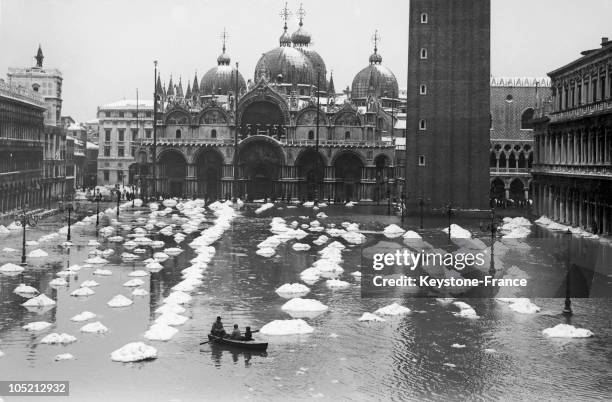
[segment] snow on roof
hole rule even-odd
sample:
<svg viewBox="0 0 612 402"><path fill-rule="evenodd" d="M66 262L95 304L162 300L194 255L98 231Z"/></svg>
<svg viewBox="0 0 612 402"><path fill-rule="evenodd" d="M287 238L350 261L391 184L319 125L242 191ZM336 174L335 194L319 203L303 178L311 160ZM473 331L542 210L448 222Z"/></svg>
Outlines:
<svg viewBox="0 0 612 402"><path fill-rule="evenodd" d="M81 131L86 129L79 124L77 123L72 123L68 128L69 131Z"/></svg>
<svg viewBox="0 0 612 402"><path fill-rule="evenodd" d="M84 123L88 124L99 124L99 120L98 118L94 118L94 119L89 120Z"/></svg>
<svg viewBox="0 0 612 402"><path fill-rule="evenodd" d="M136 109L137 105L137 100L122 100L106 104L100 107L100 109ZM138 99L138 108L153 108L153 100L142 100Z"/></svg>
<svg viewBox="0 0 612 402"><path fill-rule="evenodd" d="M406 129L406 120L399 119L401 120L397 120L394 127L396 129Z"/></svg>
<svg viewBox="0 0 612 402"><path fill-rule="evenodd" d="M87 140L86 147L88 149L99 149L99 146L96 144L92 143L88 141Z"/></svg>

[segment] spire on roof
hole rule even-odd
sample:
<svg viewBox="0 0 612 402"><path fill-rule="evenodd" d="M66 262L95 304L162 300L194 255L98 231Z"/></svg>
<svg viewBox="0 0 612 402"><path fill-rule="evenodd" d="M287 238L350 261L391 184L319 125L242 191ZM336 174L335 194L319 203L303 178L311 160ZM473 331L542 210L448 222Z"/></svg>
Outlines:
<svg viewBox="0 0 612 402"><path fill-rule="evenodd" d="M330 74L330 78L327 90L328 95L335 95L335 90L333 78L333 70L331 70Z"/></svg>
<svg viewBox="0 0 612 402"><path fill-rule="evenodd" d="M226 48L226 41L228 37L228 35L225 29L225 28L220 36L222 40L222 53L217 59L218 65L229 65L231 60L229 56L225 54Z"/></svg>
<svg viewBox="0 0 612 402"><path fill-rule="evenodd" d="M159 96L162 96L164 94L164 90L162 85L161 82L160 75L158 74L155 91Z"/></svg>
<svg viewBox="0 0 612 402"><path fill-rule="evenodd" d="M376 31L372 37L372 41L374 44L374 52L371 56L370 54L369 60L370 64L380 64L382 61L382 56L377 53L378 48L377 46L381 39L379 33L378 35L378 30L374 30Z"/></svg>
<svg viewBox="0 0 612 402"><path fill-rule="evenodd" d="M168 96L172 96L175 95L174 86L172 79L172 75L170 75L170 78L167 89L167 94Z"/></svg>
<svg viewBox="0 0 612 402"><path fill-rule="evenodd" d="M39 46L36 57L35 58L37 62L36 67L42 68L43 66L43 61L44 57L43 54L40 43Z"/></svg>
<svg viewBox="0 0 612 402"><path fill-rule="evenodd" d="M179 76L179 82L176 88L176 96L179 98L183 98L182 80L181 76Z"/></svg>
<svg viewBox="0 0 612 402"><path fill-rule="evenodd" d="M190 82L188 80L187 88L185 94L185 98L187 99L191 99L192 95L191 86Z"/></svg>
<svg viewBox="0 0 612 402"><path fill-rule="evenodd" d="M198 97L199 93L199 86L197 76L197 70L195 73L193 82L192 87L192 96Z"/></svg>
<svg viewBox="0 0 612 402"><path fill-rule="evenodd" d="M279 40L281 48L283 46L291 46L291 38L287 31L288 28L287 23L288 18L291 16L291 12L289 10L287 6L287 2L286 2L284 7L281 11L279 15L283 18L284 22L283 33L280 38Z"/></svg>

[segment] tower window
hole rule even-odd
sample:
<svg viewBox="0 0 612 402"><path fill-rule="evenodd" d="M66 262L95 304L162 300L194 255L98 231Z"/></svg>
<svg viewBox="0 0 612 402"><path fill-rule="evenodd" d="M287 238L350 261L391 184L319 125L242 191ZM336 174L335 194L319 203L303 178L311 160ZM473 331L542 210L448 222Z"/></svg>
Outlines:
<svg viewBox="0 0 612 402"><path fill-rule="evenodd" d="M426 13L422 13L421 15L421 19L420 19L422 24L427 24L428 22L428 14Z"/></svg>
<svg viewBox="0 0 612 402"><path fill-rule="evenodd" d="M533 124L531 120L533 119L534 115L534 109L532 108L528 108L522 113L521 120L521 129L533 129Z"/></svg>
<svg viewBox="0 0 612 402"><path fill-rule="evenodd" d="M420 58L423 59L427 59L428 57L428 52L426 48L421 48L420 53Z"/></svg>
<svg viewBox="0 0 612 402"><path fill-rule="evenodd" d="M427 94L427 86L425 84L421 84L420 86L420 90L419 91L420 95L424 95Z"/></svg>
<svg viewBox="0 0 612 402"><path fill-rule="evenodd" d="M211 138L217 138L217 133L215 129L211 130Z"/></svg>
<svg viewBox="0 0 612 402"><path fill-rule="evenodd" d="M350 131L346 131L345 134L345 140L350 140L351 136L351 135Z"/></svg>
<svg viewBox="0 0 612 402"><path fill-rule="evenodd" d="M179 139L181 138L181 130L179 129L177 129L175 135L176 133L176 138Z"/></svg>
<svg viewBox="0 0 612 402"><path fill-rule="evenodd" d="M425 166L426 164L425 160L425 156L423 155L419 155L418 158L418 165L421 166Z"/></svg>
<svg viewBox="0 0 612 402"><path fill-rule="evenodd" d="M427 123L425 119L421 119L419 122L419 130L426 130L427 128Z"/></svg>
<svg viewBox="0 0 612 402"><path fill-rule="evenodd" d="M315 139L315 134L313 130L310 130L308 133L308 139L311 140Z"/></svg>

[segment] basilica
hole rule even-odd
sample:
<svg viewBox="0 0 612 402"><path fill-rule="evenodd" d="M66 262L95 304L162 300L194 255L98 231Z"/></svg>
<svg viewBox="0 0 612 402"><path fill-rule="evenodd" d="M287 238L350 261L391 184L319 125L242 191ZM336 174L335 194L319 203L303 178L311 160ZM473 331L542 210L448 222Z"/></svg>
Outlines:
<svg viewBox="0 0 612 402"><path fill-rule="evenodd" d="M246 199L266 198L371 201L398 197L403 191L404 179L402 152L396 152L403 144L403 132L398 121L405 113L405 99L401 99L396 77L383 63L375 33L373 52L353 79L350 91L336 93L332 75L328 70L324 60L311 44L311 36L304 27L303 11L300 7L298 29L290 35L287 25L287 8L283 11L285 23L276 47L263 53L256 66L252 79L245 80L236 64L232 65L223 39L222 52L216 62L198 81L197 74L183 91L183 82L173 83L171 76L168 85L162 85L159 75L156 83L157 109L155 133L139 139L130 173L147 195L155 193L171 196L202 196L210 198L240 197Z"/></svg>

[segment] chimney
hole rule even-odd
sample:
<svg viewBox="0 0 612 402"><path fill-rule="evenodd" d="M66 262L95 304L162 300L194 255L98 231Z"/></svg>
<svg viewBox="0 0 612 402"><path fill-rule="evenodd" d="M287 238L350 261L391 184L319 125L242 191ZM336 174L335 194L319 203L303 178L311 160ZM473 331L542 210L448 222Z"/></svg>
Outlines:
<svg viewBox="0 0 612 402"><path fill-rule="evenodd" d="M609 44L609 38L607 37L602 37L601 40L601 46L603 47Z"/></svg>

